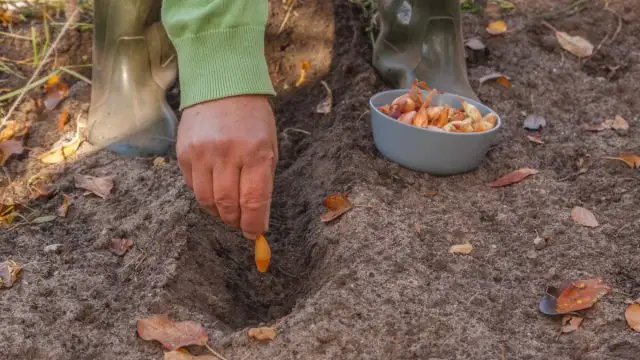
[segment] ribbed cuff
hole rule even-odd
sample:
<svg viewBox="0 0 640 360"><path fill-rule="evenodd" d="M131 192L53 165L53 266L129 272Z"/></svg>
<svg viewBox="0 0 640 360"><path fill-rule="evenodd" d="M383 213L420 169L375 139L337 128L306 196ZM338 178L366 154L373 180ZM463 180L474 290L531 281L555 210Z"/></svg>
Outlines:
<svg viewBox="0 0 640 360"><path fill-rule="evenodd" d="M221 30L199 34L195 36L172 39L177 52L178 59L181 99L180 110L198 103L236 95L251 94L276 95L270 79L264 53L264 27L248 26Z"/></svg>

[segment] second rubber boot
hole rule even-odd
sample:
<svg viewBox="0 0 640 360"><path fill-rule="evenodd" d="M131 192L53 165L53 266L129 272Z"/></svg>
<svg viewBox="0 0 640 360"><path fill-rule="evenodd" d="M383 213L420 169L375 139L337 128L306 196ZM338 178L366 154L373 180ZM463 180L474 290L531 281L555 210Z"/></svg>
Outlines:
<svg viewBox="0 0 640 360"><path fill-rule="evenodd" d="M373 64L385 81L397 88L408 88L415 79L426 82L429 87L461 95L473 99L478 99L468 82L461 23L460 4L459 0L377 0L381 23L381 29L374 45Z"/></svg>
<svg viewBox="0 0 640 360"><path fill-rule="evenodd" d="M177 64L175 52L160 21L161 0L94 0L95 13L91 102L88 124L88 139L91 144L105 147L109 150L123 155L136 156L160 155L166 152L175 141L177 122L176 116L166 101L165 92L174 83L177 73Z"/></svg>

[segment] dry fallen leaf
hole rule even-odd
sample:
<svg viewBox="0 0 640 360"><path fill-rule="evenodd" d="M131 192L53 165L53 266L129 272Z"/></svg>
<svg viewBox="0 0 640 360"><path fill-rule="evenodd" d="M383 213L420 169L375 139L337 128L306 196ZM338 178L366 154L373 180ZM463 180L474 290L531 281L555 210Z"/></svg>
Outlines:
<svg viewBox="0 0 640 360"><path fill-rule="evenodd" d="M612 289L604 281L598 278L591 279L574 281L561 292L557 299L556 310L559 313L563 314L578 311L592 307L601 297L608 293Z"/></svg>
<svg viewBox="0 0 640 360"><path fill-rule="evenodd" d="M94 176L78 174L74 176L75 186L86 190L104 199L109 195L112 190L114 186L114 176L100 177L94 177Z"/></svg>
<svg viewBox="0 0 640 360"><path fill-rule="evenodd" d="M609 129L611 129L611 126L605 123L599 123L597 124L589 124L585 125L585 129L589 131L598 132L603 131Z"/></svg>
<svg viewBox="0 0 640 360"><path fill-rule="evenodd" d="M520 182L527 177L536 174L540 171L534 169L528 168L521 168L510 173L488 184L488 186L493 187L500 187Z"/></svg>
<svg viewBox="0 0 640 360"><path fill-rule="evenodd" d="M596 227L599 225L597 220L592 212L582 207L577 206L572 209L571 214L572 219L577 223L584 226L589 227Z"/></svg>
<svg viewBox="0 0 640 360"><path fill-rule="evenodd" d="M69 207L69 196L66 194L62 194L63 198L63 201L59 208L56 210L58 216L62 217L66 217Z"/></svg>
<svg viewBox="0 0 640 360"><path fill-rule="evenodd" d="M486 28L486 30L489 34L494 35L498 35L503 33L507 30L507 26L503 19L499 19L501 20L495 20L490 22Z"/></svg>
<svg viewBox="0 0 640 360"><path fill-rule="evenodd" d="M11 139L12 138L25 136L29 131L31 126L31 122L20 123L16 121L7 121L4 126L0 132L0 142Z"/></svg>
<svg viewBox="0 0 640 360"><path fill-rule="evenodd" d="M276 332L274 328L268 327L260 327L256 328L253 328L249 329L248 334L249 337L252 337L256 339L261 341L264 340L273 340L276 336Z"/></svg>
<svg viewBox="0 0 640 360"><path fill-rule="evenodd" d="M415 231L419 234L421 233L421 227L420 223L416 222L415 224L414 222L414 227Z"/></svg>
<svg viewBox="0 0 640 360"><path fill-rule="evenodd" d="M480 39L476 38L472 38L466 41L465 46L466 46L473 50L478 51L485 50L486 47L485 46Z"/></svg>
<svg viewBox="0 0 640 360"><path fill-rule="evenodd" d="M640 304L636 303L631 303L627 308L625 312L625 318L629 327L638 332L640 332Z"/></svg>
<svg viewBox="0 0 640 360"><path fill-rule="evenodd" d="M154 315L150 317L138 320L137 325L137 332L140 337L145 340L156 340L162 343L163 347L169 350L175 350L182 347L190 345L203 345L207 344L208 336L204 328L196 322L190 321L175 322L169 319L167 315Z"/></svg>
<svg viewBox="0 0 640 360"><path fill-rule="evenodd" d="M424 196L429 197L437 196L439 193L438 191L432 190L428 190L423 193Z"/></svg>
<svg viewBox="0 0 640 360"><path fill-rule="evenodd" d="M51 164L59 163L65 161L69 157L76 153L80 146L82 142L81 138L77 133L71 140L60 145L48 151L43 153L38 156L39 160L44 163Z"/></svg>
<svg viewBox="0 0 640 360"><path fill-rule="evenodd" d="M57 125L57 129L59 132L63 130L69 119L69 111L67 107L64 107L58 118Z"/></svg>
<svg viewBox="0 0 640 360"><path fill-rule="evenodd" d="M311 65L309 61L307 60L302 60L300 63L300 70L299 77L296 82L295 85L297 87L303 84L305 80L307 71L311 69Z"/></svg>
<svg viewBox="0 0 640 360"><path fill-rule="evenodd" d="M485 82L490 81L494 81L500 85L506 88L511 88L512 86L511 82L509 77L500 73L496 72L495 72L484 76L479 79L479 83L481 87Z"/></svg>
<svg viewBox="0 0 640 360"><path fill-rule="evenodd" d="M21 140L5 140L0 142L0 166L4 165L5 163L11 155L18 155L24 153L24 148Z"/></svg>
<svg viewBox="0 0 640 360"><path fill-rule="evenodd" d="M611 128L615 130L621 131L625 131L629 129L629 125L626 121L625 119L618 115L616 115L611 125Z"/></svg>
<svg viewBox="0 0 640 360"><path fill-rule="evenodd" d="M564 315L562 319L562 323L561 332L564 333L570 333L578 329L584 319L583 317L570 315Z"/></svg>
<svg viewBox="0 0 640 360"><path fill-rule="evenodd" d="M213 355L207 354L197 356L191 355L184 347L179 349L170 351L164 353L164 357L163 360L219 360L219 358Z"/></svg>
<svg viewBox="0 0 640 360"><path fill-rule="evenodd" d="M546 119L542 116L537 115L533 114L529 114L523 123L523 127L528 130L538 130L547 126Z"/></svg>
<svg viewBox="0 0 640 360"><path fill-rule="evenodd" d="M8 260L0 263L0 288L9 288L13 285L22 269L21 265L12 260Z"/></svg>
<svg viewBox="0 0 640 360"><path fill-rule="evenodd" d="M263 235L259 235L255 241L255 261L258 272L266 272L269 268L271 256L271 250L268 243L266 239Z"/></svg>
<svg viewBox="0 0 640 360"><path fill-rule="evenodd" d="M348 195L341 193L337 193L326 196L323 201L324 206L328 209L325 213L321 215L321 221L326 223L338 218L345 213L352 209L352 205L348 199Z"/></svg>
<svg viewBox="0 0 640 360"><path fill-rule="evenodd" d="M590 42L583 38L578 36L572 36L565 32L560 31L556 31L556 36L559 43L564 49L570 52L580 58L591 56L593 53L593 46Z"/></svg>
<svg viewBox="0 0 640 360"><path fill-rule="evenodd" d="M44 101L44 105L46 109L51 110L55 109L58 104L68 95L69 91L69 87L66 83L62 82L58 82L50 87L47 87L45 96Z"/></svg>
<svg viewBox="0 0 640 360"><path fill-rule="evenodd" d="M455 254L468 254L472 252L473 246L469 243L464 244L454 245L449 248L449 252Z"/></svg>
<svg viewBox="0 0 640 360"><path fill-rule="evenodd" d="M114 254L120 256L124 255L133 245L133 241L131 239L125 238L112 238L109 246L109 250Z"/></svg>
<svg viewBox="0 0 640 360"><path fill-rule="evenodd" d="M527 139L532 142L539 144L544 144L544 142L542 139L540 135L527 135Z"/></svg>
<svg viewBox="0 0 640 360"><path fill-rule="evenodd" d="M16 217L18 215L18 211L16 209L16 205L14 204L6 204L0 203L0 224L10 225Z"/></svg>
<svg viewBox="0 0 640 360"><path fill-rule="evenodd" d="M163 157L156 157L153 162L153 166L158 167L160 167L166 165L166 159Z"/></svg>
<svg viewBox="0 0 640 360"><path fill-rule="evenodd" d="M630 154L622 154L618 157L603 157L606 159L610 159L622 161L630 167L630 168L635 169L640 169L640 155Z"/></svg>
<svg viewBox="0 0 640 360"><path fill-rule="evenodd" d="M31 223L38 224L49 222L50 222L56 219L58 217L55 215L44 215L46 216L41 216L36 218L31 221Z"/></svg>
<svg viewBox="0 0 640 360"><path fill-rule="evenodd" d="M322 80L322 81L319 82L323 85L327 92L327 94L325 98L322 102L317 105L316 110L317 113L326 114L330 113L332 109L332 102L333 98L332 91L326 82Z"/></svg>

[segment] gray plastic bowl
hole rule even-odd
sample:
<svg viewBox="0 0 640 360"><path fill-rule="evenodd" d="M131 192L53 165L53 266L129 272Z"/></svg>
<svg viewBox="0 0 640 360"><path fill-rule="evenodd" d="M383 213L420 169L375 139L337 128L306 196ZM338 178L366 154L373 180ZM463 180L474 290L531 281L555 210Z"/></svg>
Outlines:
<svg viewBox="0 0 640 360"><path fill-rule="evenodd" d="M476 169L485 157L487 152L494 141L502 124L500 116L496 113L497 117L496 126L488 131L476 133L454 133L421 128L406 124L396 120L379 111L376 107L391 103L397 97L407 93L410 89L398 89L381 92L373 96L369 101L371 122L375 146L388 159L412 170L440 176L464 173ZM458 108L462 105L457 95L449 93L434 94L431 101L432 105L447 105ZM493 111L478 101L462 97L469 103L477 107L483 116Z"/></svg>

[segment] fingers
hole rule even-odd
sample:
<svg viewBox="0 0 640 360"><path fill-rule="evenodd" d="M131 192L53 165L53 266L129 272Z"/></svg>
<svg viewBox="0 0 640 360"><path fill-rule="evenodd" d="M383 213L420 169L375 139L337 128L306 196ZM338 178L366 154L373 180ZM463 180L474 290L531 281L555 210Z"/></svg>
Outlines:
<svg viewBox="0 0 640 360"><path fill-rule="evenodd" d="M232 163L221 163L214 168L213 175L213 190L215 201L215 205L222 220L229 225L238 229L240 221L239 193L240 173L240 166Z"/></svg>
<svg viewBox="0 0 640 360"><path fill-rule="evenodd" d="M183 175L186 184L189 188L193 190L192 173L191 165L189 162L185 161L178 161L178 165Z"/></svg>
<svg viewBox="0 0 640 360"><path fill-rule="evenodd" d="M243 167L240 179L240 207L241 221L240 226L245 237L252 240L268 230L269 217L269 213L273 189L273 181L274 173L272 164L268 161L266 161L251 167Z"/></svg>
<svg viewBox="0 0 640 360"><path fill-rule="evenodd" d="M209 167L200 166L198 167L194 167L191 175L191 179L193 186L193 190L197 200L202 207L215 215L217 213L213 189L213 170Z"/></svg>

